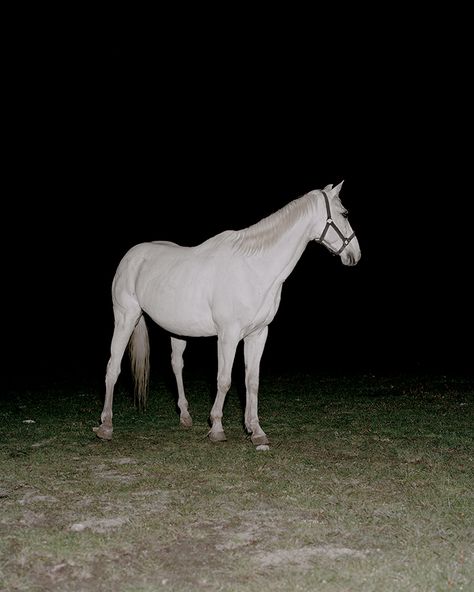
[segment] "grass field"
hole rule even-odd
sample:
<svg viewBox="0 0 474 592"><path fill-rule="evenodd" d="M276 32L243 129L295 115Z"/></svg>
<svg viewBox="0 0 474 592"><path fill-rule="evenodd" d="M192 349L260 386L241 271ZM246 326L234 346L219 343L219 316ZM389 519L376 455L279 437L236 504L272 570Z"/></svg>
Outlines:
<svg viewBox="0 0 474 592"><path fill-rule="evenodd" d="M149 592L157 590L370 592L474 590L474 556L473 385L467 379L375 376L298 376L261 380L260 420L272 443L269 452L257 452L243 430L239 388L230 390L224 416L228 442L213 445L207 438L211 383L206 380L186 380L194 426L189 431L181 428L169 384L154 384L147 412L139 415L124 388L117 390L114 406L114 439L108 443L98 440L91 431L101 415L101 394L97 388L59 386L7 394L1 406L0 559L1 592L54 590L98 592Z"/></svg>

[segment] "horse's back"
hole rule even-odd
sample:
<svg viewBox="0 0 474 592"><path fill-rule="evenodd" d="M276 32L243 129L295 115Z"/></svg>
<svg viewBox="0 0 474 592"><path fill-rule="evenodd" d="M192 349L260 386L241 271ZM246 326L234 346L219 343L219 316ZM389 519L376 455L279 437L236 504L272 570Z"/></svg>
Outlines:
<svg viewBox="0 0 474 592"><path fill-rule="evenodd" d="M168 241L155 241L136 244L130 248L122 258L117 268L113 282L113 291L126 290L132 294L137 294L137 285L164 273L169 269L173 262L183 258L183 253L189 249Z"/></svg>

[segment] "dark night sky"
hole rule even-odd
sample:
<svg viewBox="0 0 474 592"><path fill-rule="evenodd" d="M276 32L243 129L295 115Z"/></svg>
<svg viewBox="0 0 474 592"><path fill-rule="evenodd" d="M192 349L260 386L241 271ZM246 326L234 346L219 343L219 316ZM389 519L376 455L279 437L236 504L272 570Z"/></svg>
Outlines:
<svg viewBox="0 0 474 592"><path fill-rule="evenodd" d="M467 84L462 41L441 46L435 29L421 37L414 25L396 33L383 29L339 40L337 30L315 32L278 29L263 36L259 28L233 33L227 29L191 36L180 28L180 36L141 38L118 28L93 38L45 40L19 49L11 65L10 110L13 131L7 164L13 179L4 199L4 230L13 232L6 240L8 280L5 368L26 378L84 374L102 381L112 329L110 286L117 263L128 248L137 242L162 239L193 245L225 229L247 227L307 191L345 180L342 196L362 248L362 260L356 268L345 268L321 246L311 243L284 287L280 310L271 326L263 369L394 371L471 372L473 321L469 281L472 274L472 202L467 149L460 147L467 130ZM214 343L193 346L188 354L215 364ZM168 364L169 348L165 342L157 363ZM161 334L151 332L159 349Z"/></svg>

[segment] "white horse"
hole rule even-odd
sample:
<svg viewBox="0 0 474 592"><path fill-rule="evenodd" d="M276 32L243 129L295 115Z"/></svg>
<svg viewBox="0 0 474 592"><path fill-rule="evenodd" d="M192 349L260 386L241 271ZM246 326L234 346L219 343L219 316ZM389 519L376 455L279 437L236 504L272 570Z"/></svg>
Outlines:
<svg viewBox="0 0 474 592"><path fill-rule="evenodd" d="M115 323L105 381L106 391L100 426L93 429L101 439L111 439L113 430L112 421L113 390L120 372L121 360L128 344L130 348L131 362L139 404L143 406L146 401L149 373L149 340L143 312L171 334L172 366L177 384L181 424L187 428L192 425L182 380L183 354L186 344L185 337L217 335L218 362L217 394L210 413L211 428L208 435L213 442L226 440L222 422L224 400L231 383L231 375L237 344L244 339L246 400L245 425L255 446L267 446L268 439L259 422L258 409L259 368L269 326L279 308L282 286L302 255L309 241L314 240L323 244L346 265L355 265L361 257L358 241L347 219L347 213L339 198L341 183L336 188L329 185L322 190L313 190L248 228L237 231L225 231L194 247L185 247L169 242L160 241L138 244L128 251L118 266L112 285L113 308Z"/></svg>

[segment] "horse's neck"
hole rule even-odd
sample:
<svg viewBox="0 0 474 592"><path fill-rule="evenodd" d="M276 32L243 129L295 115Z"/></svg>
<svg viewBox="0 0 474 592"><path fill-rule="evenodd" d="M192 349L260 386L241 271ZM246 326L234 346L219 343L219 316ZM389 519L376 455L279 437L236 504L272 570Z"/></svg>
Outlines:
<svg viewBox="0 0 474 592"><path fill-rule="evenodd" d="M270 275L276 278L278 282L283 282L290 275L303 253L310 239L308 229L308 221L303 217L295 223L293 227L283 232L274 244L258 254L258 265Z"/></svg>

